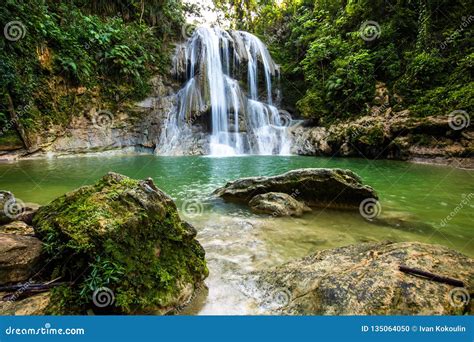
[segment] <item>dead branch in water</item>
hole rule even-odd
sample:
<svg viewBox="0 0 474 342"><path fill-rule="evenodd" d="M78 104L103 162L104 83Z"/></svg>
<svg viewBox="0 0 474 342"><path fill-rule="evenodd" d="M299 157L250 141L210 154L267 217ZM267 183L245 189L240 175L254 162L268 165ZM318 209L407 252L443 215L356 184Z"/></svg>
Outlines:
<svg viewBox="0 0 474 342"><path fill-rule="evenodd" d="M55 287L63 285L69 285L73 283L67 282L53 282L58 279L44 283L39 284L27 283L10 285L4 286L0 286L0 292L10 292L3 296L0 301L12 301L22 298L29 297L35 294L46 292Z"/></svg>

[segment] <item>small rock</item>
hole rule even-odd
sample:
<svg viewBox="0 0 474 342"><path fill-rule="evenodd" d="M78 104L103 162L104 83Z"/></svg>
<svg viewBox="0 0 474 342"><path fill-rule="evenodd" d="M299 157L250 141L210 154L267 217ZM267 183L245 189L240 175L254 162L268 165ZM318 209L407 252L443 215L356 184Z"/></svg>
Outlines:
<svg viewBox="0 0 474 342"><path fill-rule="evenodd" d="M269 193L258 195L254 197L250 200L249 205L252 211L256 213L260 213L269 214L275 216L302 216L304 212L312 211L312 210L303 203L298 201L291 196L285 193L269 192Z"/></svg>
<svg viewBox="0 0 474 342"><path fill-rule="evenodd" d="M30 236L34 236L34 228L22 221L14 221L7 224L0 226L0 233L7 234L25 235Z"/></svg>
<svg viewBox="0 0 474 342"><path fill-rule="evenodd" d="M0 315L46 315L46 309L50 302L51 296L49 292L48 292L38 294L22 299L7 301L0 301Z"/></svg>

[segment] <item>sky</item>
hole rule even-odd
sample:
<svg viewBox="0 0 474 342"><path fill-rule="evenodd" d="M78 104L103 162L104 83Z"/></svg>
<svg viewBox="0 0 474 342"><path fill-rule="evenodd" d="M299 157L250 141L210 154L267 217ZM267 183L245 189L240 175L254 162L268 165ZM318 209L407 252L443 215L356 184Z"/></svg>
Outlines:
<svg viewBox="0 0 474 342"><path fill-rule="evenodd" d="M195 4L201 6L201 13L204 17L199 17L191 15L187 15L187 23L195 23L200 25L198 26L211 26L217 23L218 16L216 12L206 8L214 8L213 0L183 0L184 3L191 4Z"/></svg>

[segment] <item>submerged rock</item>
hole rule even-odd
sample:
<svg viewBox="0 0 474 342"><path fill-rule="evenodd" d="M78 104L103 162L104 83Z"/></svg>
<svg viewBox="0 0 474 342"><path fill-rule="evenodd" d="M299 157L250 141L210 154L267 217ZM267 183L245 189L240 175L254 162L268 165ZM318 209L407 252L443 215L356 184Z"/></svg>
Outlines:
<svg viewBox="0 0 474 342"><path fill-rule="evenodd" d="M227 183L224 187L218 189L213 193L223 198L224 200L248 203L254 196L271 192L277 192L289 194L297 200L303 201L308 205L313 207L338 208L348 208L353 209L358 208L360 204L364 199L371 198L378 199L376 192L369 186L363 185L359 176L350 170L317 168L307 168L290 171L280 175L269 177L252 177L239 179L235 181Z"/></svg>
<svg viewBox="0 0 474 342"><path fill-rule="evenodd" d="M277 302L276 312L283 314L324 315L405 315L409 314L426 315L446 315L468 313L473 314L469 301L469 295L474 289L474 260L459 253L442 246L412 242L398 243L384 243L367 243L321 251L301 259L256 274L257 285L264 292L262 303ZM403 273L398 268L403 265L463 281L467 288L459 288L420 277Z"/></svg>
<svg viewBox="0 0 474 342"><path fill-rule="evenodd" d="M275 216L302 216L304 212L312 211L312 210L303 203L298 201L291 196L284 193L271 192L269 193L263 194L255 196L250 200L249 205L253 212L258 213L269 214Z"/></svg>
<svg viewBox="0 0 474 342"><path fill-rule="evenodd" d="M171 198L156 187L151 179L139 181L114 173L109 173L94 185L82 187L60 197L38 211L34 218L34 227L39 237L48 242L47 249L49 256L56 258L54 276L74 280L75 286L56 290L53 294L53 313L69 313L74 310L81 312L92 308L101 312L128 313L152 313L163 314L187 303L208 274L204 250L195 238L196 230L190 225L180 219L175 205ZM108 295L106 305L101 304L102 295Z"/></svg>
<svg viewBox="0 0 474 342"><path fill-rule="evenodd" d="M27 280L35 271L41 259L42 245L41 241L34 237L10 234L0 234L0 284L13 283Z"/></svg>

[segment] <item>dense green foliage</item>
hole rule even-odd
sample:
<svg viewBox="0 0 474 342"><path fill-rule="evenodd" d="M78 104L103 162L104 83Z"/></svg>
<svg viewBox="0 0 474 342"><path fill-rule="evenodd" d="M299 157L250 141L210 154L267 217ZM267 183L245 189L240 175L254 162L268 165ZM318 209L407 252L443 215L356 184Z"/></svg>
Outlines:
<svg viewBox="0 0 474 342"><path fill-rule="evenodd" d="M2 140L15 133L18 124L31 130L41 130L51 124L67 124L73 115L81 112L83 106L93 96L102 102L142 98L148 91L148 80L151 75L169 67L168 43L173 39L173 33L179 34L179 28L183 20L180 0L151 1L147 2L134 0L124 1L73 1L63 2L36 0L21 1L8 0L0 6L0 20L3 29L10 25L11 31L0 39L0 125L4 128ZM19 119L17 124L10 125L15 114Z"/></svg>
<svg viewBox="0 0 474 342"><path fill-rule="evenodd" d="M474 87L472 79L474 54L472 28L474 21L472 1L464 0L214 0L215 5L234 28L249 30L260 36L268 45L274 57L281 65L285 107L323 124L365 114L373 101L376 81L384 82L392 95L390 99L395 110L410 109L413 116L445 115L454 110L472 112ZM8 39L4 33L0 42L0 146L21 145L22 131L40 131L55 125L66 125L74 115L85 112L88 104L99 99L99 106L111 109L128 100L142 99L149 90L149 77L169 67L170 43L179 35L185 9L180 0L128 0L124 1L82 0L59 2L48 0L6 0L0 7L0 21L4 29L11 23L19 23L19 39ZM367 22L376 22L367 27Z"/></svg>
<svg viewBox="0 0 474 342"><path fill-rule="evenodd" d="M396 109L410 108L414 116L445 115L454 110L472 111L474 86L472 79L474 54L472 28L474 24L473 3L467 0L401 0L395 1L365 0L286 0L282 1L250 1L253 15L231 12L230 19L234 19L235 27L251 29L270 45L273 55L282 66L283 74L282 84L286 95L287 106L296 106L304 116L319 119L328 122L365 113L374 96L376 81L385 82L391 91L402 97L403 103L397 104ZM375 21L375 25L363 26L367 21ZM241 20L246 17L253 20ZM223 1L217 1L222 6Z"/></svg>

